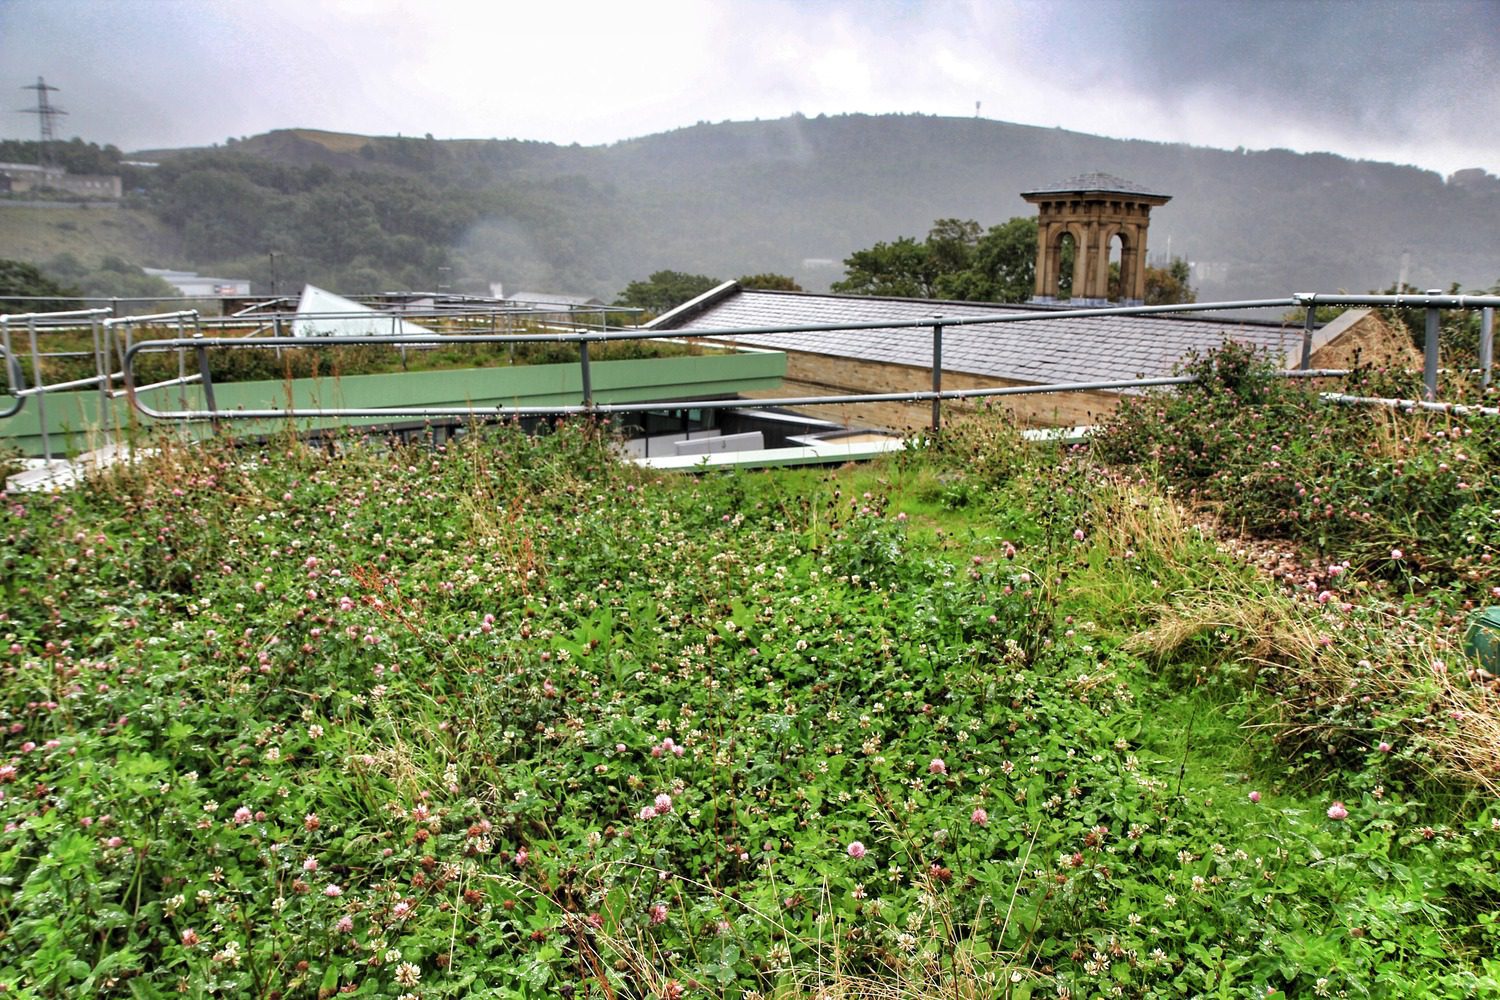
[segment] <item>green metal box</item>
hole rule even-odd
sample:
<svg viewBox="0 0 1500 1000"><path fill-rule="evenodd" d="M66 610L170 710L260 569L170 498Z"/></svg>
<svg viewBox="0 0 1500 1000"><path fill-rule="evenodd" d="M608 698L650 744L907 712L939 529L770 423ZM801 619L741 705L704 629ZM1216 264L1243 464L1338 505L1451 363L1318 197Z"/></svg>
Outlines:
<svg viewBox="0 0 1500 1000"><path fill-rule="evenodd" d="M1492 673L1500 673L1500 607L1489 607L1476 611L1471 617L1464 643L1465 651L1479 660L1482 667Z"/></svg>

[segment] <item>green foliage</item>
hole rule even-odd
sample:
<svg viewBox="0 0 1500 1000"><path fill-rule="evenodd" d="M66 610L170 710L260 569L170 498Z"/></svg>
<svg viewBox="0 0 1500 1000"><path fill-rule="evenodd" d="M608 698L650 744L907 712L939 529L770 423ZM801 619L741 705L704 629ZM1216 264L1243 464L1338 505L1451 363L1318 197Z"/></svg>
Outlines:
<svg viewBox="0 0 1500 1000"><path fill-rule="evenodd" d="M973 220L937 219L923 243L907 237L856 252L845 260L846 277L831 286L835 292L866 295L1010 302L1026 301L1033 291L1037 230L1035 218L1018 217L984 231Z"/></svg>
<svg viewBox="0 0 1500 1000"><path fill-rule="evenodd" d="M570 422L539 438L509 427L470 436L453 450L307 449L290 440L252 450L171 447L62 496L13 496L0 510L0 714L5 722L0 807L0 983L27 996L458 997L801 995L826 987L851 995L963 996L1092 995L1482 995L1495 992L1500 819L1494 800L1385 781L1389 752L1366 746L1310 788L1234 721L1263 705L1213 702L1225 689L1154 681L1153 667L1119 642L1098 595L1126 588L1163 601L1158 552L1123 552L1124 524L1108 521L1094 495L1107 485L1075 451L971 480L962 452L913 451L882 466L663 480L616 465L597 427ZM1225 365L1215 395L1259 400L1253 365ZM927 490L972 483L961 507L929 505ZM1217 559L1203 542L1179 547L1181 561Z"/></svg>
<svg viewBox="0 0 1500 1000"><path fill-rule="evenodd" d="M1440 583L1464 589L1483 600L1500 579L1500 428L1491 418L1395 413L1323 403L1315 386L1274 376L1271 360L1232 343L1183 367L1200 381L1176 391L1126 399L1095 443L1106 460L1139 465L1190 496L1220 504L1236 525L1259 535L1294 538L1322 559L1341 561L1413 588ZM1357 395L1410 396L1415 389L1407 377L1364 372L1340 389Z"/></svg>
<svg viewBox="0 0 1500 1000"><path fill-rule="evenodd" d="M1159 268L1149 265L1145 268L1145 290L1144 303L1148 305L1190 303L1198 301L1196 290L1191 287L1188 263L1180 257L1173 257L1167 268Z"/></svg>
<svg viewBox="0 0 1500 1000"><path fill-rule="evenodd" d="M660 315L710 290L720 284L720 280L708 276L668 270L653 272L647 279L630 282L615 301L615 305L640 308L650 315Z"/></svg>
<svg viewBox="0 0 1500 1000"><path fill-rule="evenodd" d="M1462 372L1476 367L1479 359L1480 310L1443 310L1440 315L1439 340L1442 366ZM1426 333L1426 310L1413 308L1392 308L1381 310L1381 314L1394 329L1405 332L1413 346L1419 351L1425 351ZM1392 285L1379 294L1423 294L1426 290L1405 286ZM1500 281L1479 294L1500 295ZM1448 288L1447 294L1460 294L1461 288L1456 282Z"/></svg>
<svg viewBox="0 0 1500 1000"><path fill-rule="evenodd" d="M145 274L142 269L114 255L105 255L96 268L89 268L71 254L65 253L48 260L45 265L46 271L79 290L80 295L94 297L149 298L174 298L179 294L175 288L159 277Z"/></svg>
<svg viewBox="0 0 1500 1000"><path fill-rule="evenodd" d="M61 311L78 308L78 304L74 298L79 292L47 276L36 265L16 260L0 259L0 312L16 314L34 312ZM44 297L27 301L10 301L11 296Z"/></svg>
<svg viewBox="0 0 1500 1000"><path fill-rule="evenodd" d="M832 283L831 288L835 293L921 298L935 297L938 271L927 245L908 237L902 237L891 243L879 242L869 249L856 251L844 260L846 278Z"/></svg>
<svg viewBox="0 0 1500 1000"><path fill-rule="evenodd" d="M99 146L95 143L87 143L76 136L69 141L49 141L44 152L41 142L0 138L0 162L38 164L44 161L75 174L109 175L122 173L121 151L112 145Z"/></svg>
<svg viewBox="0 0 1500 1000"><path fill-rule="evenodd" d="M803 288L790 276L776 273L760 273L740 277L737 281L741 288L752 290L768 290L801 292Z"/></svg>

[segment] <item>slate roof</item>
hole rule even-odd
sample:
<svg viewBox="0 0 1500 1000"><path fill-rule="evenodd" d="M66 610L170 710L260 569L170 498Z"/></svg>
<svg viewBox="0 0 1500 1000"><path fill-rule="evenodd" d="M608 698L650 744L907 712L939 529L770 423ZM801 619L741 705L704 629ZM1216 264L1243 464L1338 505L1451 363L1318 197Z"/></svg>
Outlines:
<svg viewBox="0 0 1500 1000"><path fill-rule="evenodd" d="M1029 191L1023 192L1021 196L1055 193L1082 192L1103 192L1142 195L1155 198L1170 198L1167 195L1150 191L1140 184L1106 173L1095 172L1083 174Z"/></svg>
<svg viewBox="0 0 1500 1000"><path fill-rule="evenodd" d="M1170 375L1174 365L1192 350L1203 353L1230 339L1278 353L1294 365L1301 354L1301 326L1161 316L1115 316L1092 318L1046 318L1027 322L951 327L943 330L943 370L1036 384L1142 378ZM935 315L958 317L1050 313L1051 309L955 302L731 289L687 312L663 316L654 326L660 329L718 331L763 327L930 319ZM876 329L858 331L752 334L721 338L742 345L926 368L931 367L931 328Z"/></svg>

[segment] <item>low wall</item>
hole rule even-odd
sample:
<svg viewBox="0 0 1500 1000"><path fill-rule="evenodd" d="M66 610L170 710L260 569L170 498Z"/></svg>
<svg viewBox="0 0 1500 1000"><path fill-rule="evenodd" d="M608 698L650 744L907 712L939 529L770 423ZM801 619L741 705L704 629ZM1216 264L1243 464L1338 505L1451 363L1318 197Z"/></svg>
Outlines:
<svg viewBox="0 0 1500 1000"><path fill-rule="evenodd" d="M297 408L560 406L582 403L582 373L576 363L269 381L214 384L217 407L222 411ZM786 370L786 355L776 352L755 351L701 356L594 362L590 369L596 403L619 403L731 397L756 391L774 395ZM88 450L134 426L164 425L137 412L122 397L104 404L97 389L47 394L43 405L31 396L18 414L0 421L0 444L10 444L29 456L42 455L41 416L44 408L52 454L63 455ZM174 386L142 392L143 402L157 410L206 409L201 386ZM367 426L414 419L377 417L342 420L332 418L296 420L296 430L303 431L345 424ZM226 423L231 433L264 434L287 428L287 420L231 420ZM205 423L186 424L197 437L211 432Z"/></svg>
<svg viewBox="0 0 1500 1000"><path fill-rule="evenodd" d="M745 392L749 398L778 396L856 394L931 390L931 369L798 352L787 352L787 369L783 388L775 392ZM1119 395L1106 392L1068 392L996 398L993 405L1003 406L1025 427L1087 426L1098 422L1118 407ZM904 432L930 426L931 402L882 402L793 407L795 412L849 426L860 426ZM941 380L943 390L995 388L1024 385L1017 381L945 371ZM956 419L976 406L972 401L943 401L944 420Z"/></svg>

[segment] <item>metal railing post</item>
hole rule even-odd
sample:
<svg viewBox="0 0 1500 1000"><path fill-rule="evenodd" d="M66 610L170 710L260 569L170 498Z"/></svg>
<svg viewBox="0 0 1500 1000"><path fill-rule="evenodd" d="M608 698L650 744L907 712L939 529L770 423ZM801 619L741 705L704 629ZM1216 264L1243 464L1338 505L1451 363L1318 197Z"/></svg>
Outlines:
<svg viewBox="0 0 1500 1000"><path fill-rule="evenodd" d="M214 389L209 367L207 349L201 344L203 334L200 328L193 335L194 340L201 342L195 345L195 351L203 387L205 402L210 413L210 422L213 430L216 434L222 429L218 416L218 409L216 405Z"/></svg>
<svg viewBox="0 0 1500 1000"><path fill-rule="evenodd" d="M1316 323L1316 295L1311 295L1307 298L1299 368L1304 370L1311 368L1313 336Z"/></svg>
<svg viewBox="0 0 1500 1000"><path fill-rule="evenodd" d="M110 416L110 359L107 339L104 333L101 316L96 314L90 320L96 360L96 375L99 380L99 418L106 444L112 443L113 437Z"/></svg>
<svg viewBox="0 0 1500 1000"><path fill-rule="evenodd" d="M1481 371L1481 390L1487 390L1491 385L1494 360L1494 307L1486 307L1481 310L1481 319L1479 343L1479 364Z"/></svg>
<svg viewBox="0 0 1500 1000"><path fill-rule="evenodd" d="M1440 310L1435 306L1429 305L1426 309L1425 317L1424 384L1426 398L1430 401L1437 399L1439 358ZM1442 291L1436 289L1427 291L1429 295L1439 295Z"/></svg>
<svg viewBox="0 0 1500 1000"><path fill-rule="evenodd" d="M13 351L10 334L9 317L4 315L0 315L0 344L3 348L6 356L9 387L12 393L17 393L25 387L23 373L18 360Z"/></svg>
<svg viewBox="0 0 1500 1000"><path fill-rule="evenodd" d="M28 330L30 353L33 365L33 383L39 390L46 384L42 371L37 341L36 321L34 316L29 316L28 321ZM50 463L51 459L50 443L45 406L45 392L37 392L38 417L44 462Z"/></svg>
<svg viewBox="0 0 1500 1000"><path fill-rule="evenodd" d="M579 343L581 376L583 397L583 405L592 408L594 404L588 343L587 339L581 339Z"/></svg>
<svg viewBox="0 0 1500 1000"><path fill-rule="evenodd" d="M943 324L934 322L933 326L931 378L933 393L942 392L942 342ZM934 396L932 401L931 420L931 431L934 439L940 435L942 423L940 396Z"/></svg>

